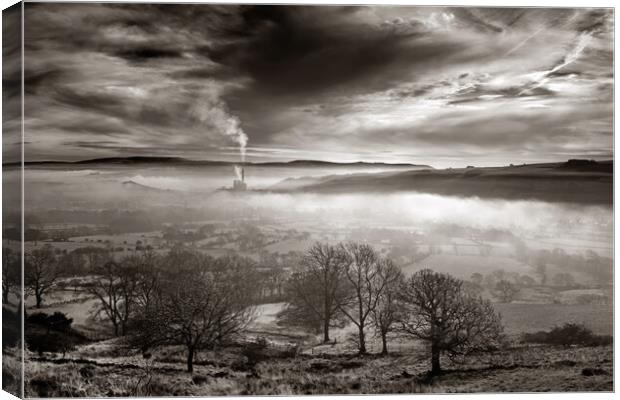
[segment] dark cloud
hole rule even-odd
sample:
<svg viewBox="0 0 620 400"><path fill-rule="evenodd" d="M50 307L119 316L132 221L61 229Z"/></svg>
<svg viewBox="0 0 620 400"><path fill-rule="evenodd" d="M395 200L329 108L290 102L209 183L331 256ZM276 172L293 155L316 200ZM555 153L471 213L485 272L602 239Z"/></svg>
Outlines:
<svg viewBox="0 0 620 400"><path fill-rule="evenodd" d="M27 69L24 73L24 88L28 94L36 94L40 88L50 84L57 81L64 75L64 71L61 69L52 68L39 71L34 71Z"/></svg>
<svg viewBox="0 0 620 400"><path fill-rule="evenodd" d="M2 148L3 159L9 161L18 161L21 156L21 147L15 144L21 141L21 66L21 3L18 3L2 11L3 54L2 67Z"/></svg>
<svg viewBox="0 0 620 400"><path fill-rule="evenodd" d="M207 55L216 62L251 77L253 82L252 89L264 96L281 96L288 97L346 90L357 92L384 89L407 78L421 66L464 51L462 44L455 41L445 40L424 41L417 31L394 32L381 30L366 23L352 23L344 18L325 26L330 16L325 9L318 7L300 7L257 6L244 9L242 13L245 28L239 30L245 33L241 39L207 49ZM353 19L355 11L342 7L338 12Z"/></svg>
<svg viewBox="0 0 620 400"><path fill-rule="evenodd" d="M136 62L143 62L149 60L154 59L177 58L182 57L182 52L176 51L177 50L154 48L156 47L143 47L141 48L134 48L125 50L121 50L112 52L113 55L120 57L129 61Z"/></svg>

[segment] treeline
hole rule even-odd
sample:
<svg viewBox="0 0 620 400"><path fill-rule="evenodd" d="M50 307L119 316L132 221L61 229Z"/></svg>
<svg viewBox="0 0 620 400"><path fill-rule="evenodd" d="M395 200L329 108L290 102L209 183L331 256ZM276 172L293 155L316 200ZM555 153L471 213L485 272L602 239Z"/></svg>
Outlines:
<svg viewBox="0 0 620 400"><path fill-rule="evenodd" d="M260 298L262 274L252 260L232 255L216 258L177 245L166 254L161 255L146 249L115 260L113 253L102 250L95 252L70 252L73 262L81 263L80 270L89 274L75 281L74 286L96 300L93 312L95 316L109 324L115 336L124 337L126 344L148 353L150 348L167 344L184 345L187 350L187 370L192 371L195 352L199 349L225 344L243 329L253 319L254 309ZM25 259L24 286L24 297L35 296L35 307L40 308L45 297L52 291L67 284L61 277L67 276L66 257L57 257L51 246L43 246L27 253Z"/></svg>
<svg viewBox="0 0 620 400"><path fill-rule="evenodd" d="M432 374L440 373L440 354L445 353L454 356L497 347L503 338L500 318L489 301L483 299L467 287L464 282L446 274L437 273L430 270L421 270L407 279L390 259L382 257L369 245L351 242L337 245L317 243L308 250L301 260L298 270L291 275L287 287L288 292L286 308L277 316L281 324L299 326L321 332L325 343L330 342L330 328L353 323L357 328L357 344L360 355L366 353L367 338L372 332L382 338L382 354L388 353L388 335L394 331L427 341L431 346Z"/></svg>
<svg viewBox="0 0 620 400"><path fill-rule="evenodd" d="M536 273L542 285L547 285L562 284L562 277L558 278L558 281L553 281L554 277L549 272L549 266L554 265L560 267L564 273L582 273L591 277L596 284L604 286L609 285L613 282L613 259L600 256L592 250L587 250L583 253L571 254L566 253L563 249L558 248L551 250L544 249L540 250L532 250L522 241L514 239L513 244L515 251L515 258L522 263L534 266Z"/></svg>
<svg viewBox="0 0 620 400"><path fill-rule="evenodd" d="M106 250L74 252L58 256L51 246L41 246L25 255L25 297L34 296L39 308L50 291L67 284L65 268L70 264L84 273L81 279L74 278L74 285L96 300L95 315L109 323L116 336L124 337L126 343L146 353L153 347L170 344L183 345L187 352L187 369L192 372L194 356L198 350L219 345L226 346L253 321L256 305L260 303L269 282L260 263L270 261L266 254L258 262L233 255L215 258L179 245L164 254L145 249L119 259ZM393 332L426 341L431 349L432 373L440 373L440 354L455 356L497 348L503 338L501 320L488 300L484 300L464 282L449 275L422 270L407 278L391 260L381 256L369 245L351 242L334 245L318 242L298 258L291 258L293 273L271 278L286 300L286 306L278 316L279 323L303 327L322 333L323 341L330 342L330 329L350 323L357 327L356 342L360 354L366 353L368 336L375 334L381 338L383 345L382 353L388 353L388 344Z"/></svg>
<svg viewBox="0 0 620 400"><path fill-rule="evenodd" d="M587 286L578 283L572 274L565 272L559 272L552 275L548 273L546 268L544 269L537 269L533 277L527 274L521 274L514 272L508 272L502 269L495 270L487 274L483 274L476 272L471 275L468 282L475 290L480 291L485 289L498 301L504 303L509 303L517 299L520 293L523 289L530 288L537 286L548 286L563 290L583 288ZM593 296L583 295L578 298L578 302L585 304L600 300L600 296ZM553 301L560 301L556 299Z"/></svg>
<svg viewBox="0 0 620 400"><path fill-rule="evenodd" d="M162 268L168 257L159 255L149 246L142 246L138 240L134 250L128 255L120 258L115 254L115 249L110 247L87 246L78 248L70 252L62 251L48 244L33 249L27 252L24 261L24 281L25 297L33 296L35 300L35 308L43 307L44 300L50 292L59 288L72 288L76 290L88 286L91 279L85 281L85 277L100 274L104 266L109 265L113 261L119 264L136 264L138 259L148 259L139 263L147 263L149 268ZM281 301L284 294L284 283L287 277L287 273L283 264L294 258L284 256L282 261L262 254L257 262L249 259L244 259L254 272L254 281L259 292L258 303ZM3 302L7 304L10 293L15 293L19 296L18 290L21 285L21 253L8 247L3 247L2 285ZM184 247L176 244L171 253Z"/></svg>

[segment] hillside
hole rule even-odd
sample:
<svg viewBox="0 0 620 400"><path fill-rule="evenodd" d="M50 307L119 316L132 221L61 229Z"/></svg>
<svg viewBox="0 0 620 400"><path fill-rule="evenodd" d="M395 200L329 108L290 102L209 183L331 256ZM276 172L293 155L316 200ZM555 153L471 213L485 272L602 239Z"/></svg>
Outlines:
<svg viewBox="0 0 620 400"><path fill-rule="evenodd" d="M452 196L490 198L513 200L539 200L544 201L589 204L613 204L613 161L602 162L573 160L563 163L534 164L504 167L491 167L432 170L416 170L370 174L335 175L317 178L288 179L269 189L275 192L351 193L362 192L388 193L410 191Z"/></svg>

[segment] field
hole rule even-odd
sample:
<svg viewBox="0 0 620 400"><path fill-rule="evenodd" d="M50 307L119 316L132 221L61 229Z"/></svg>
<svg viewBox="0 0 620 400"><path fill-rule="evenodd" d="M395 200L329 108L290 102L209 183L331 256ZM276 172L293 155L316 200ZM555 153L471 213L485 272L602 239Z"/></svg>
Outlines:
<svg viewBox="0 0 620 400"><path fill-rule="evenodd" d="M505 329L507 334L516 335L525 332L534 332L542 330L548 330L556 326L571 322L583 324L598 334L607 335L613 335L613 307L601 305L577 305L555 304L495 304L494 307L501 314Z"/></svg>
<svg viewBox="0 0 620 400"><path fill-rule="evenodd" d="M479 273L485 275L499 269L502 269L509 273L531 274L533 272L529 266L525 266L512 258L491 256L439 254L440 255L431 255L418 263L404 267L403 270L406 274L412 274L417 271L425 268L429 268L441 273L449 273L454 276L461 279L469 280L472 274Z"/></svg>

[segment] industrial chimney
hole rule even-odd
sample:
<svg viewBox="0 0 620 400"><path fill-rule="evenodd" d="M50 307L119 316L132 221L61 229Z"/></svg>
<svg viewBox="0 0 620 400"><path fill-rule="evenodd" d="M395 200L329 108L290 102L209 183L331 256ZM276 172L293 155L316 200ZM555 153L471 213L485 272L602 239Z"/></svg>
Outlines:
<svg viewBox="0 0 620 400"><path fill-rule="evenodd" d="M233 186L232 190L235 191L243 191L247 190L247 186L244 181L244 171L243 167L239 167L235 166L235 170L237 177L238 178L233 181Z"/></svg>

